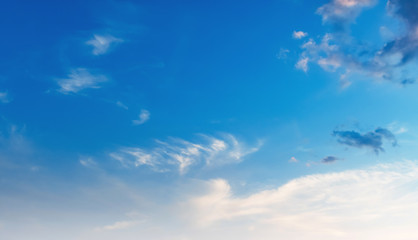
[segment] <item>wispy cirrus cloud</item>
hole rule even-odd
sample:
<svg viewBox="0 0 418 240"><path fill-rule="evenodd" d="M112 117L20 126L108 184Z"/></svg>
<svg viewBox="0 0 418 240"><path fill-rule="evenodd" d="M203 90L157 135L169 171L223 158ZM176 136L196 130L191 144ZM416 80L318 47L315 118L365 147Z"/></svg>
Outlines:
<svg viewBox="0 0 418 240"><path fill-rule="evenodd" d="M88 45L94 46L93 47L92 53L95 55L102 55L107 53L111 46L115 45L115 44L123 42L123 40L112 36L110 35L96 35L96 34L93 36L94 37L85 43Z"/></svg>
<svg viewBox="0 0 418 240"><path fill-rule="evenodd" d="M392 32L385 26L379 28L385 30L385 32L391 32L391 39L387 40L383 45L377 45L372 42L366 42L351 36L350 30L350 26L363 11L376 5L377 0L333 0L328 3L318 8L317 13L321 15L324 24L331 25L333 30L325 34L318 39L311 38L301 45L302 52L300 53L299 60L296 67L306 72L310 63L317 64L326 71L337 72L340 76L340 80L343 88L349 86L350 75L355 74L361 74L369 78L377 80L385 80L394 81L400 84L405 85L414 83L417 79L416 75L418 50L418 22L415 14L418 10L418 5L414 1L404 0L391 0L387 2L387 14L399 20L404 24L406 31L398 31L398 29Z"/></svg>
<svg viewBox="0 0 418 240"><path fill-rule="evenodd" d="M122 102L121 101L117 101L115 102L116 106L117 106L123 109L127 110L130 108Z"/></svg>
<svg viewBox="0 0 418 240"><path fill-rule="evenodd" d="M142 110L141 111L139 115L139 119L134 120L131 122L135 125L141 125L148 121L150 119L150 115L151 115L149 111L144 109Z"/></svg>
<svg viewBox="0 0 418 240"><path fill-rule="evenodd" d="M96 160L95 162L94 159L90 157L82 157L79 159L79 163L83 166L89 168L97 166Z"/></svg>
<svg viewBox="0 0 418 240"><path fill-rule="evenodd" d="M107 78L105 75L91 73L88 69L84 68L75 68L77 69L72 69L70 73L68 74L67 78L60 79L56 80L59 87L58 91L64 94L77 93L85 89L94 89L101 88L101 84L109 80Z"/></svg>
<svg viewBox="0 0 418 240"><path fill-rule="evenodd" d="M147 166L156 171L162 172L177 169L180 174L185 174L192 165L199 165L214 166L241 162L244 157L259 150L261 143L257 144L257 146L249 147L245 144L237 140L233 135L226 134L221 137L217 138L205 135L201 135L200 141L192 142L176 138L171 138L167 141L156 140L157 147L146 149L134 147L125 147L121 148L117 151L110 154L113 159L120 161L122 165L128 167L132 166L136 167L143 166Z"/></svg>
<svg viewBox="0 0 418 240"><path fill-rule="evenodd" d="M383 140L387 140L391 142L393 146L397 146L397 140L393 133L387 129L383 128L378 128L372 131L362 134L358 132L354 131L334 131L333 134L334 136L338 137L338 142L342 144L347 146L361 148L365 147L371 149L377 154L384 151L383 146Z"/></svg>

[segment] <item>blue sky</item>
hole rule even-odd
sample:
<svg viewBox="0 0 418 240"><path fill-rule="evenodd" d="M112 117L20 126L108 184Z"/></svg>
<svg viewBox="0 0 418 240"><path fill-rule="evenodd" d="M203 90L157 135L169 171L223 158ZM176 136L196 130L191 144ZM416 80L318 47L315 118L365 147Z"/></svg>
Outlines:
<svg viewBox="0 0 418 240"><path fill-rule="evenodd" d="M187 1L46 1L5 1L0 11L2 30L0 63L0 239L135 239L139 238L188 240L193 239L304 239L413 239L416 234L418 164L416 157L418 142L418 128L416 124L418 35L417 2L408 0L287 0L258 2L218 1L205 2Z"/></svg>

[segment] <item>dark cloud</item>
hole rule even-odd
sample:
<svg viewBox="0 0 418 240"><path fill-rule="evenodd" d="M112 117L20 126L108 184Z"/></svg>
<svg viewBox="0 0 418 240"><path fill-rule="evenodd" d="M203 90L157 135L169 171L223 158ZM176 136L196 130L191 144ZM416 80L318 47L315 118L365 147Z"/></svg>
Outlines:
<svg viewBox="0 0 418 240"><path fill-rule="evenodd" d="M386 129L382 128L377 128L376 130L362 134L358 132L354 131L334 131L333 134L334 136L338 137L338 142L348 146L361 148L364 147L370 148L377 154L380 152L384 152L383 145L383 139L391 142L393 146L397 145L396 139L393 133Z"/></svg>
<svg viewBox="0 0 418 240"><path fill-rule="evenodd" d="M405 80L401 81L401 84L404 86L411 84L414 84L415 82L415 80L413 79L403 79Z"/></svg>
<svg viewBox="0 0 418 240"><path fill-rule="evenodd" d="M393 54L394 53L401 54L401 59L398 65L404 65L417 58L418 52L418 14L417 16L418 8L418 1L414 0L389 0L387 5L387 9L389 13L396 17L400 19L405 23L407 30L405 35L398 38L386 44L382 51L383 55Z"/></svg>
<svg viewBox="0 0 418 240"><path fill-rule="evenodd" d="M340 159L334 156L328 156L324 158L321 160L321 162L326 164L335 162L336 161Z"/></svg>
<svg viewBox="0 0 418 240"><path fill-rule="evenodd" d="M397 141L395 136L392 132L387 129L381 128L377 128L375 131L376 134L379 134L388 140L391 141L393 146L396 146L397 145Z"/></svg>
<svg viewBox="0 0 418 240"><path fill-rule="evenodd" d="M389 0L387 6L388 6L388 10L393 12L406 21L409 25L414 26L418 25L418 17L417 13L418 9L418 1L414 0Z"/></svg>

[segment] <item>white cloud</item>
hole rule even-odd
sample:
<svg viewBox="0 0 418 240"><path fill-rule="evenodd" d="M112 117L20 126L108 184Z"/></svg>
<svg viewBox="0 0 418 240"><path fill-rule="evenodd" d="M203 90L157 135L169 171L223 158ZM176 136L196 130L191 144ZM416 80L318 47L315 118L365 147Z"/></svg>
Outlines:
<svg viewBox="0 0 418 240"><path fill-rule="evenodd" d="M84 68L78 68L72 70L68 77L64 79L58 79L57 82L60 88L59 87L58 91L65 94L73 93L77 93L85 89L91 88L96 89L101 87L100 84L108 80L106 76L98 74L93 74L88 70Z"/></svg>
<svg viewBox="0 0 418 240"><path fill-rule="evenodd" d="M148 121L150 118L150 112L147 110L143 109L143 111L142 109L139 115L139 119L138 120L134 120L132 121L134 125L141 125Z"/></svg>
<svg viewBox="0 0 418 240"><path fill-rule="evenodd" d="M309 35L308 34L308 33L301 31L294 31L292 35L293 38L296 39L301 39Z"/></svg>
<svg viewBox="0 0 418 240"><path fill-rule="evenodd" d="M371 239L388 240L415 240L418 232L418 162L404 161L374 166L367 168L299 177L277 187L259 186L263 190L235 193L234 188L238 182L219 179L204 181L188 178L181 182L139 181L128 186L113 176L108 178L100 185L82 185L82 191L71 189L72 184L62 183L62 192L57 195L55 181L50 192L43 190L42 195L36 191L26 195L18 193L0 198L3 216L1 234L6 239L44 239L111 240L116 239L137 240L139 236L145 239L168 240L194 239L205 240L228 240L232 239L247 240L261 239L266 240L275 240L279 237L288 240L335 240L367 240ZM32 199L30 207L24 199ZM121 214L129 212L121 219ZM59 215L60 221L55 221Z"/></svg>
<svg viewBox="0 0 418 240"><path fill-rule="evenodd" d="M276 239L278 235L288 239L371 239L379 237L379 239L414 239L418 231L416 227L418 223L418 190L415 184L418 180L418 163L406 161L401 163L383 164L363 170L355 170L324 174L311 175L295 179L276 189L261 191L245 197L235 197L227 180L217 179L207 182L207 194L192 198L189 202L189 214L194 217L190 221L204 229L209 229L213 231L224 226L231 228L249 229L262 239ZM235 239L253 239L242 234L234 235ZM219 235L217 239L229 239Z"/></svg>
<svg viewBox="0 0 418 240"><path fill-rule="evenodd" d="M364 8L373 6L376 2L376 0L333 0L329 3L324 5L317 9L317 13L323 16L323 22L330 22L334 24L341 25L347 24L355 20L355 19L361 12Z"/></svg>
<svg viewBox="0 0 418 240"><path fill-rule="evenodd" d="M3 103L8 103L12 100L11 99L7 91L3 91L5 92L0 92L0 102Z"/></svg>
<svg viewBox="0 0 418 240"><path fill-rule="evenodd" d="M93 39L90 40L85 43L88 45L94 46L93 47L93 51L91 52L95 55L101 55L107 53L111 45L118 43L123 42L123 40L109 35L106 36L102 35L94 35Z"/></svg>
<svg viewBox="0 0 418 240"><path fill-rule="evenodd" d="M257 151L261 145L261 143L254 147L248 147L233 136L229 134L225 134L222 138L217 138L204 135L201 135L201 141L195 142L190 142L182 139L172 138L167 141L156 140L157 146L151 149L145 149L133 147L124 147L109 155L114 159L120 161L122 165L126 167L133 166L137 167L142 166L147 166L156 171L162 172L167 171L171 171L173 167L177 168L180 174L184 174L192 165L200 163L209 166L215 166L241 162L245 156Z"/></svg>
<svg viewBox="0 0 418 240"><path fill-rule="evenodd" d="M303 57L296 63L295 67L298 69L300 69L304 71L305 72L309 71L308 70L308 66L309 58L307 57Z"/></svg>
<svg viewBox="0 0 418 240"><path fill-rule="evenodd" d="M291 157L289 160L290 163L296 163L300 161L294 157Z"/></svg>

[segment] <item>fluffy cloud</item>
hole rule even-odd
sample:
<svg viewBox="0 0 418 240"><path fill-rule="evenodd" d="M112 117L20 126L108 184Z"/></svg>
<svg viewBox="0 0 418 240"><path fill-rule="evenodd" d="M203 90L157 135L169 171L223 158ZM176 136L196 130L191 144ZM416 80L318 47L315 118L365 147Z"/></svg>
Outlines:
<svg viewBox="0 0 418 240"><path fill-rule="evenodd" d="M364 147L370 148L377 154L380 152L384 151L383 147L383 140L387 140L392 142L393 147L397 145L396 139L392 132L386 129L382 128L377 128L376 130L362 134L358 132L354 131L333 131L333 135L338 137L338 142L348 146L361 148Z"/></svg>
<svg viewBox="0 0 418 240"><path fill-rule="evenodd" d="M143 109L143 111L142 109L139 115L139 119L135 120L132 121L134 125L141 125L148 121L150 118L150 112L147 110Z"/></svg>
<svg viewBox="0 0 418 240"><path fill-rule="evenodd" d="M387 41L384 45L376 45L371 43L367 43L350 35L349 27L364 9L374 6L376 2L375 0L334 0L317 9L317 13L321 15L325 24L329 24L333 26L333 31L326 33L319 39L310 38L301 47L300 59L296 66L300 69L307 72L309 63L316 63L326 71L339 72L343 86L349 86L348 76L358 73L377 80L388 80L397 82L403 85L414 83L416 80L417 68L418 40L418 21L415 13L418 11L418 5L415 1L403 0L389 0L387 6L387 12L393 17L401 20L405 24L406 31L402 33L392 34L392 39ZM391 31L385 27L384 28L386 32Z"/></svg>
<svg viewBox="0 0 418 240"><path fill-rule="evenodd" d="M147 166L156 171L164 172L173 170L173 167L177 168L180 174L184 174L193 165L201 163L208 166L213 165L220 165L241 162L245 156L259 150L260 145L253 147L248 147L244 144L240 142L232 135L226 133L222 138L218 138L202 135L202 141L196 142L190 142L182 139L172 138L167 141L156 140L157 146L151 149L145 149L134 147L124 147L110 154L112 158L119 161L125 167L133 166L137 167L142 166Z"/></svg>
<svg viewBox="0 0 418 240"><path fill-rule="evenodd" d="M79 68L71 70L71 72L67 78L57 80L59 87L58 91L65 94L77 93L85 89L93 88L101 88L100 84L109 80L103 75L97 74L93 74L88 70L84 68Z"/></svg>
<svg viewBox="0 0 418 240"><path fill-rule="evenodd" d="M309 35L308 34L308 33L301 31L294 31L292 35L293 38L296 39L301 39Z"/></svg>
<svg viewBox="0 0 418 240"><path fill-rule="evenodd" d="M394 164L383 164L364 170L354 170L334 173L311 175L295 179L275 189L262 191L243 197L238 197L234 195L228 182L222 179L215 179L207 183L207 194L193 198L189 201L190 213L193 217L193 222L205 229L211 229L213 233L212 237L218 233L215 229L224 229L230 236L217 236L216 239L254 239L255 235L262 239L275 239L279 236L288 239L367 239L375 238L384 239L413 239L418 231L414 226L418 223L418 218L416 214L418 210L418 193L414 183L418 180L418 166L416 162L403 162Z"/></svg>
<svg viewBox="0 0 418 240"><path fill-rule="evenodd" d="M124 41L121 39L119 39L109 35L106 36L102 35L94 35L93 39L90 40L85 43L94 47L92 53L95 55L101 55L107 53L110 47L115 44Z"/></svg>

